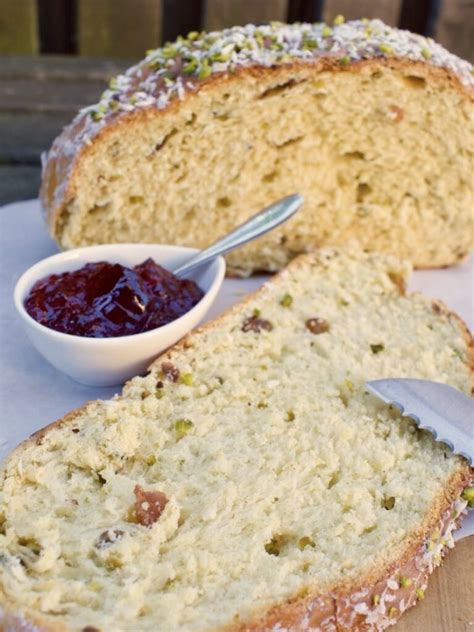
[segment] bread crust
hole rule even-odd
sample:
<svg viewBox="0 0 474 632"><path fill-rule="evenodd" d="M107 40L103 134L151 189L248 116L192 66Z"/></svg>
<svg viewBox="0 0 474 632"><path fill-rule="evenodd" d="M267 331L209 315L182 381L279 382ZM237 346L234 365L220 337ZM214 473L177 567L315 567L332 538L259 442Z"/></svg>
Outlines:
<svg viewBox="0 0 474 632"><path fill-rule="evenodd" d="M466 502L459 502L463 489L474 483L474 471L459 457L459 467L436 499L421 525L407 537L404 553L396 560L382 559L380 564L355 580L341 581L314 592L309 587L280 604L255 613L245 621L235 621L214 632L259 632L275 630L281 632L304 632L310 629L316 632L364 632L381 630L395 623L404 611L415 604L420 597L419 590L425 591L428 577L452 545L451 534L461 523ZM0 632L72 632L71 628L62 623L51 623L50 619L28 609L19 614L16 604L4 594L0 586ZM196 334L216 327L227 314L243 312L248 303L265 291L267 286L278 284L286 269L276 275L267 283L227 310L216 319L195 330L154 361L151 369L180 350L190 346ZM474 339L464 321L440 301L436 300L431 303L435 314L450 319L461 332L466 343L467 363L470 374L471 388L474 393ZM71 423L87 408L87 403L36 432L19 444L8 460L16 458L32 443L40 443L47 432ZM427 553L426 544L433 532L438 532L436 559ZM405 295L405 286L398 276L388 274L399 295ZM309 255L302 255L293 260L287 267L292 269L305 263ZM310 254L315 264L324 265L324 259ZM86 625L82 632L105 632ZM369 624L366 615L378 607ZM323 252L326 256L334 251L326 248ZM374 596L380 597L380 603L374 604ZM399 585L402 577L405 581L405 586Z"/></svg>
<svg viewBox="0 0 474 632"><path fill-rule="evenodd" d="M306 73L309 79L316 77L320 72L347 73L356 74L380 70L388 68L403 74L414 74L421 77L432 83L450 87L456 91L461 98L474 102L474 89L463 84L455 72L447 68L399 57L378 57L352 61L343 67L333 54L324 54L319 57L309 60L296 60L281 65L269 66L254 65L237 68L233 74L223 73L214 73L207 78L196 82L192 91L186 91L182 100L174 98L164 110L151 106L134 109L130 112L108 112L99 126L86 137L86 141L78 141L87 126L88 113L79 114L54 142L44 164L40 197L44 214L51 235L62 246L62 228L67 220L67 206L75 197L77 191L82 159L95 150L99 144L118 129L128 130L132 124L144 122L151 117L163 117L197 98L201 91L217 91L223 86L234 86L238 91L238 84L253 79L285 81L299 73ZM450 260L440 263L441 267L455 262Z"/></svg>
<svg viewBox="0 0 474 632"><path fill-rule="evenodd" d="M309 629L324 632L364 632L368 630L380 630L395 623L404 611L415 604L420 597L417 591L426 589L429 574L434 570L434 566L424 562L426 535L437 531L443 539L454 522L450 516L457 501L449 501L448 498L459 498L463 488L474 480L473 474L467 466L454 475L442 497L438 498L438 504L441 509L433 509L425 520L424 524L412 538L403 555L397 562L387 564L368 573L357 580L333 587L323 593L297 596L255 618L251 622L236 623L224 628L225 632L257 632L261 630L286 630L294 632L302 632ZM376 595L379 599L386 596L385 610L380 611L380 603L373 602ZM374 612L371 623L367 623L366 615L375 610L377 605L379 612ZM439 555L444 556L448 548L447 543ZM462 519L458 518L454 521L457 529ZM391 616L387 615L393 607L396 611ZM403 582L406 586L400 585L400 577Z"/></svg>

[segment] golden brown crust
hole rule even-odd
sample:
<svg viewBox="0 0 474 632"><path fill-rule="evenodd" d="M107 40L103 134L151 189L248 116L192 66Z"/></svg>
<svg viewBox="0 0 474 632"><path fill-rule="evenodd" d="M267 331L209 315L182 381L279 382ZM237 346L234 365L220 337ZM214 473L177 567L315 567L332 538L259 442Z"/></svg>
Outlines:
<svg viewBox="0 0 474 632"><path fill-rule="evenodd" d="M91 152L94 152L98 144L117 129L128 127L136 122L140 123L151 117L164 116L196 98L201 90L211 90L220 88L222 84L229 85L244 81L248 78L271 78L277 80L302 72L307 73L309 78L325 71L359 73L385 68L390 68L404 74L411 73L424 77L431 82L449 86L458 92L461 97L474 100L474 90L464 85L455 73L445 68L403 58L386 58L380 57L353 62L346 66L341 66L336 58L330 55L322 55L314 60L308 61L297 60L287 64L269 67L257 66L239 67L234 74L215 74L196 84L196 89L191 92L187 92L183 101L172 100L166 109L158 109L154 107L145 107L124 113L113 112L105 117L105 124L94 133L87 143L75 143L86 125L87 114L80 115L68 126L54 142L45 164L40 194L44 212L51 235L61 246L62 226L66 220L67 206L74 198L77 186L76 182L82 159ZM456 261L445 261L446 266Z"/></svg>
<svg viewBox="0 0 474 632"><path fill-rule="evenodd" d="M310 588L291 597L284 603L254 614L248 621L235 621L217 632L259 632L274 630L281 632L303 632L309 629L322 632L362 632L384 629L367 623L366 611L356 612L355 606L363 610L363 603L369 610L374 607L374 595L388 595L390 607L396 609L389 618L390 624L395 623L402 613L420 598L417 591L426 587L428 576L435 568L422 562L425 551L425 542L431 533L439 530L440 542L453 520L451 516L453 508L461 496L462 490L474 482L474 471L460 457L458 469L436 499L421 525L412 533L407 541L404 552L396 560L384 559L374 568L356 579L344 580L314 592ZM14 603L0 592L0 632L71 632L70 628L62 624L52 624L48 618L27 610L19 614ZM198 333L215 327L227 314L243 311L248 303L265 290L265 286L247 296L216 319L197 329L155 360L150 366L150 370L180 350L192 346L193 337ZM450 319L461 331L465 339L472 385L474 389L474 340L464 321L440 301L432 301L433 311L441 317ZM87 407L87 403L36 432L18 446L14 452L15 456L33 442L40 442L49 431L74 421ZM405 280L389 272L388 276L401 295L405 294ZM304 264L309 256L303 255L293 260L287 268L294 268ZM396 581L402 577L408 579L411 584L390 589L390 581ZM314 265L324 265L324 259L312 254ZM269 283L274 284L285 274L285 270L272 277ZM442 545L440 556L444 555L449 547ZM456 517L456 527L460 524L461 517ZM332 251L325 249L326 256Z"/></svg>
<svg viewBox="0 0 474 632"><path fill-rule="evenodd" d="M62 624L51 623L50 619L35 612L30 610L26 610L20 614L14 603L3 594L0 594L0 632L70 632L69 628Z"/></svg>
<svg viewBox="0 0 474 632"><path fill-rule="evenodd" d="M30 444L28 443L33 442L40 445L44 436L51 430L61 427L61 426L71 422L81 414L86 408L89 402L87 402L80 407L79 407L68 413L63 417L53 422L35 432L27 439L19 445L17 449L25 444Z"/></svg>
<svg viewBox="0 0 474 632"><path fill-rule="evenodd" d="M460 470L454 474L446 489L440 497L417 534L413 536L403 556L397 561L383 565L359 578L333 586L323 593L298 595L271 609L255 615L252 620L244 622L236 621L225 628L223 632L259 632L263 630L284 630L290 632L302 632L308 629L324 632L360 632L383 629L377 626L389 618L391 624L396 622L403 612L423 597L429 575L438 563L431 565L422 561L426 554L425 544L428 534L438 531L440 540L445 535L452 521L451 516L452 510L464 487L474 481L474 474L467 465ZM378 607L378 623L376 612L368 624L366 615ZM385 615L379 604L386 599ZM447 551L447 543L440 552L440 559ZM460 525L461 519L456 518L456 528ZM394 587L391 582L397 582L399 587Z"/></svg>

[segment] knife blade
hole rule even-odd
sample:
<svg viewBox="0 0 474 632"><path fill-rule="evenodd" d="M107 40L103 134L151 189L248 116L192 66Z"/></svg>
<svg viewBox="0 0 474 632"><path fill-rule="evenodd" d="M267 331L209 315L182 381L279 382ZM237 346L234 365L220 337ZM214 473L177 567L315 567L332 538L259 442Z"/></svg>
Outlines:
<svg viewBox="0 0 474 632"><path fill-rule="evenodd" d="M412 418L420 429L426 430L432 433L436 440L445 444L455 453L465 457L472 467L474 456L474 400L455 388L446 384L418 379L397 378L370 381L366 383L368 390L386 403L396 407L401 411L403 416Z"/></svg>

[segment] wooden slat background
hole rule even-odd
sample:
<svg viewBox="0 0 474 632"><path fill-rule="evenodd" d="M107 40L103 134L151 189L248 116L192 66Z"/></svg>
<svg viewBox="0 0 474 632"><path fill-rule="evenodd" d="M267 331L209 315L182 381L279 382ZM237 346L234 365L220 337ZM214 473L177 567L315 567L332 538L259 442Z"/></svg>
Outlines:
<svg viewBox="0 0 474 632"><path fill-rule="evenodd" d="M162 3L155 0L141 0L134 2L127 0L78 0L78 26L79 54L83 56L96 57L123 57L124 55L132 57L142 57L145 49L158 43L161 37L161 27Z"/></svg>
<svg viewBox="0 0 474 632"><path fill-rule="evenodd" d="M364 17L379 17L391 25L398 25L433 36L454 53L474 61L474 0L246 0L0 0L0 54L17 54L34 55L39 53L74 54L89 57L140 58L145 50L192 30L217 29L236 24L274 20L320 20L332 21L337 14L343 14L348 19Z"/></svg>
<svg viewBox="0 0 474 632"><path fill-rule="evenodd" d="M33 55L39 52L37 20L37 6L35 0L0 0L0 54L5 53L23 55Z"/></svg>
<svg viewBox="0 0 474 632"><path fill-rule="evenodd" d="M376 2L369 0L360 0L355 2L352 0L328 0L324 3L323 20L331 23L338 14L343 15L347 20L352 19L357 19L362 17L371 18L379 18L391 26L397 26L401 8L402 0L379 0Z"/></svg>
<svg viewBox="0 0 474 632"><path fill-rule="evenodd" d="M273 0L269 1L241 0L237 2L234 0L208 0L205 4L204 19L204 28L207 30L215 30L236 25L242 25L248 23L256 23L265 22L273 20L280 21L285 21L287 17L288 4L287 0Z"/></svg>
<svg viewBox="0 0 474 632"><path fill-rule="evenodd" d="M96 101L111 77L126 69L132 60L109 60L87 59L74 56L50 56L42 55L35 57L0 56L0 205L16 200L37 197L40 179L40 154L49 147L62 128L73 118L78 109Z"/></svg>
<svg viewBox="0 0 474 632"><path fill-rule="evenodd" d="M39 157L41 152L48 148L54 138L59 132L75 115L78 109L96 101L107 84L110 77L124 70L130 64L130 60L115 61L109 60L84 59L72 56L68 57L39 56L25 63L25 57L0 57L0 164L28 164L39 165Z"/></svg>
<svg viewBox="0 0 474 632"><path fill-rule="evenodd" d="M474 0L447 0L442 3L441 9L434 36L440 43L459 56L474 63Z"/></svg>

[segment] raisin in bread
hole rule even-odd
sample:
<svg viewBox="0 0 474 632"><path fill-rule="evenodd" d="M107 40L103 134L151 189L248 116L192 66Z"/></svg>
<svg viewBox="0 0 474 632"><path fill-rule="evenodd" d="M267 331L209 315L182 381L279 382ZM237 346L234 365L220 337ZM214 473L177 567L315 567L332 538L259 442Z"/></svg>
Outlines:
<svg viewBox="0 0 474 632"><path fill-rule="evenodd" d="M405 296L402 287L408 268L394 259L352 251L329 250L299 258L264 288L211 324L196 331L155 362L147 376L132 379L114 400L91 402L32 437L15 450L3 467L0 503L0 601L4 627L10 630L39 630L156 632L302 630L381 630L396 621L400 614L423 596L429 574L452 543L452 532L466 508L461 492L472 476L466 463L366 391L365 381L386 376L409 376L444 381L470 394L472 383L472 340L458 317L419 295Z"/></svg>
<svg viewBox="0 0 474 632"><path fill-rule="evenodd" d="M63 248L106 242L155 242L203 247L274 200L297 190L305 196L305 207L288 224L228 256L231 273L244 275L256 270L278 270L294 256L324 244L336 245L357 239L363 247L407 258L419 267L447 265L461 260L473 246L472 147L474 143L472 65L452 55L430 39L389 27L377 20L328 25L320 24L278 24L238 27L218 32L191 34L152 52L126 73L113 80L98 104L83 111L54 143L45 164L41 196L52 234Z"/></svg>

